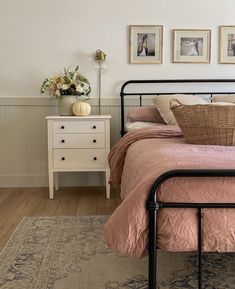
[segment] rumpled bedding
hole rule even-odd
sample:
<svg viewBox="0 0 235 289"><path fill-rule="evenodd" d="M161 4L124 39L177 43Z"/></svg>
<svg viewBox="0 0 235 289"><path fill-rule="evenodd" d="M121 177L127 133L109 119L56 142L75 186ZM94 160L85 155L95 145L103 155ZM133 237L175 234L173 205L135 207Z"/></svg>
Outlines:
<svg viewBox="0 0 235 289"><path fill-rule="evenodd" d="M122 255L141 257L147 255L148 231L148 214L146 203L154 180L164 172L175 169L235 169L235 147L231 146L194 145L186 143L178 127L172 126L158 127L138 130L126 134L112 149L109 156L109 162L111 170L110 184L121 184L121 194L122 202L109 219L105 226L105 236L109 246ZM231 177L211 178L185 178L172 178L163 183L159 192L159 201L172 202L235 202L235 178ZM158 223L157 246L162 249L169 251L192 251L197 250L197 211L193 209L160 209L158 216ZM204 209L203 220L203 251L235 252L235 209Z"/></svg>

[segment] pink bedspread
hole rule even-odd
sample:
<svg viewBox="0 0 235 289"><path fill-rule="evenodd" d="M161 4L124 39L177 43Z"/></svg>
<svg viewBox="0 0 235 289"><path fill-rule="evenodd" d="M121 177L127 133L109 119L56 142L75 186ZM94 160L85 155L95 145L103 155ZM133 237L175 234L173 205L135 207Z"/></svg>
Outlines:
<svg viewBox="0 0 235 289"><path fill-rule="evenodd" d="M106 240L111 248L124 255L141 257L147 254L148 222L148 215L146 204L153 181L160 175L168 170L179 169L235 169L235 147L227 146L192 145L186 143L178 128L169 126L165 128L161 127L140 130L128 133L114 146L110 153L109 159L111 170L111 184L121 183L121 196L123 200L107 222L105 228ZM160 187L159 201L180 202L235 202L235 178L174 178L167 181ZM197 212L193 209L161 209L158 216L158 230L157 243L158 247L170 251L192 251L197 249ZM204 209L203 228L204 236L203 251L235 252L235 209Z"/></svg>

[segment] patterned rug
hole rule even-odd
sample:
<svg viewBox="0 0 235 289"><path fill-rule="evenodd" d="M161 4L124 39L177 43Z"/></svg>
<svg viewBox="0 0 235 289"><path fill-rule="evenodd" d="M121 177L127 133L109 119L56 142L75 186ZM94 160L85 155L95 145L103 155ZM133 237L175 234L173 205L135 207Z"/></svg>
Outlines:
<svg viewBox="0 0 235 289"><path fill-rule="evenodd" d="M0 289L7 289L147 289L147 259L138 260L133 258L122 257L110 250L106 245L103 236L103 226L108 216L87 216L85 217L28 217L24 218L0 256ZM195 255L188 253L170 253L159 251L159 289L195 289L197 284L195 274L197 261ZM215 254L209 253L205 257L203 281L206 289L235 289L235 254Z"/></svg>

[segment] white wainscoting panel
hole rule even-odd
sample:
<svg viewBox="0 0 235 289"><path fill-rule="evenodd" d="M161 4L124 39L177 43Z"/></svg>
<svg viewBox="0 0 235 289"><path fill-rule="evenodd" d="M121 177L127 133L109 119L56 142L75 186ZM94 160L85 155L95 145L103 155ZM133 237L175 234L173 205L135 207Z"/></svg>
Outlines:
<svg viewBox="0 0 235 289"><path fill-rule="evenodd" d="M45 117L48 115L58 115L58 110L57 101L52 99L36 97L32 98L6 97L0 97L0 130L1 134L0 149L0 187L43 187L48 186L47 161L47 127ZM104 185L104 177L102 173L60 173L60 186L81 186ZM120 98L106 98L102 103L101 114L112 114L111 127L111 147L120 137ZM92 114L97 114L98 110L97 103L97 99L92 99L90 102L92 106Z"/></svg>

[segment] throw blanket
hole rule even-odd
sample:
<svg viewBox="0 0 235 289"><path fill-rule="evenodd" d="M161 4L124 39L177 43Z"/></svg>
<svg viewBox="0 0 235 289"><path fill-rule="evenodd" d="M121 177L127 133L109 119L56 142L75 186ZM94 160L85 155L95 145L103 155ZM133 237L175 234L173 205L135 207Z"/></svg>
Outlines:
<svg viewBox="0 0 235 289"><path fill-rule="evenodd" d="M121 183L121 192L122 202L112 215L106 224L105 229L106 240L110 247L124 255L141 257L147 254L148 232L148 212L146 206L152 184L157 177L167 171L175 169L235 169L235 147L225 146L195 145L185 143L178 128L167 126L165 129L161 127L141 130L127 134L116 144L110 153L109 160L111 171L111 183ZM172 178L162 184L159 196L159 201L178 202L235 202L235 178ZM158 228L157 243L158 247L170 251L192 251L197 249L197 212L193 209L161 209L158 215ZM205 209L203 221L204 234L203 251L235 252L235 209Z"/></svg>
<svg viewBox="0 0 235 289"><path fill-rule="evenodd" d="M135 142L142 139L157 138L181 137L182 137L182 133L178 126L164 125L166 126L159 126L148 128L140 129L127 133L112 149L109 154L109 159L108 157L109 165L111 170L110 181L111 184L121 184L121 178L126 154L128 147Z"/></svg>

